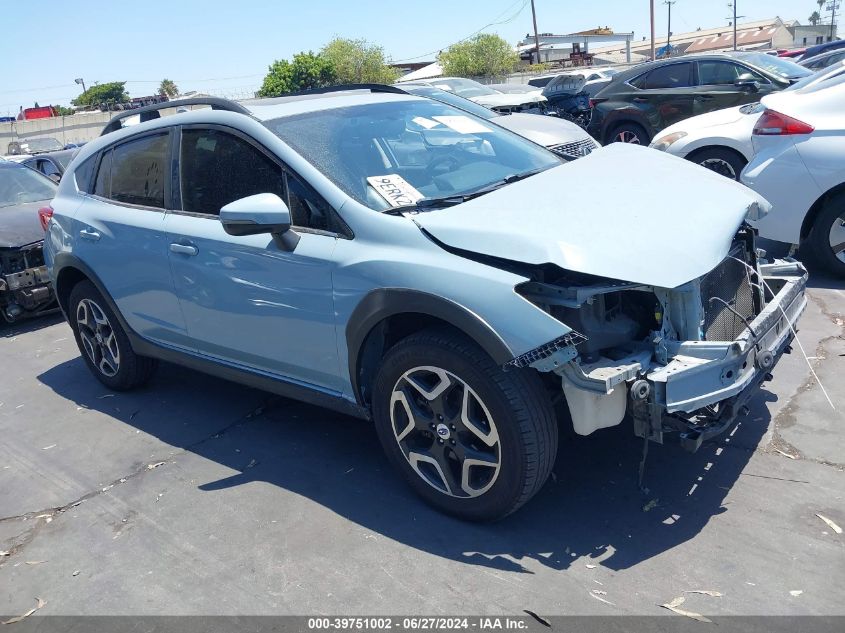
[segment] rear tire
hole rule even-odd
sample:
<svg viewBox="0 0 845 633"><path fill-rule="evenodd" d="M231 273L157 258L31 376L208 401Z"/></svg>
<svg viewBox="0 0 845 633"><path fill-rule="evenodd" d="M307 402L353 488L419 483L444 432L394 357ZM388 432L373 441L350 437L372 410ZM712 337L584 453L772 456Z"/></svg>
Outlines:
<svg viewBox="0 0 845 633"><path fill-rule="evenodd" d="M740 174L748 162L741 155L731 150L723 148L709 148L693 154L687 157L687 159L708 169L733 180L740 181Z"/></svg>
<svg viewBox="0 0 845 633"><path fill-rule="evenodd" d="M829 197L815 220L806 241L811 259L831 274L841 277L845 277L845 191Z"/></svg>
<svg viewBox="0 0 845 633"><path fill-rule="evenodd" d="M462 335L434 328L404 338L386 353L375 380L373 392L373 411L378 437L391 463L401 472L412 488L430 504L441 511L467 520L486 521L501 519L522 506L543 486L553 468L558 442L558 428L551 403L539 377L531 370L516 369L505 372L483 350Z"/></svg>
<svg viewBox="0 0 845 633"><path fill-rule="evenodd" d="M615 126L609 136L608 142L613 143L620 142L648 146L651 141L651 137L645 129L641 125L631 122L627 122Z"/></svg>
<svg viewBox="0 0 845 633"><path fill-rule="evenodd" d="M129 340L118 319L96 287L90 281L86 280L78 283L71 291L68 306L68 318L82 357L89 369L100 382L110 389L118 391L129 390L144 384L151 378L157 366L157 360L137 355L132 349Z"/></svg>

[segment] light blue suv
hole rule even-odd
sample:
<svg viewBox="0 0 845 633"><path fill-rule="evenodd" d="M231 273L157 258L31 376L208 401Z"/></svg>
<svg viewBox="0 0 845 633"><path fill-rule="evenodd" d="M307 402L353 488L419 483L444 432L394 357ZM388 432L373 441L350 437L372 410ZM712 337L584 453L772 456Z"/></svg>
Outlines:
<svg viewBox="0 0 845 633"><path fill-rule="evenodd" d="M635 434L648 442L673 433L688 450L729 427L790 342L804 304L805 272L797 262L764 262L744 221L764 214L769 205L748 189L690 163L646 148L615 144L571 163L509 131L445 104L375 86L240 103L214 101L211 107L159 117L166 103L140 111L141 123L111 132L86 145L69 167L53 203L44 250L56 292L87 366L105 386L121 391L148 381L159 358L372 420L388 457L418 493L441 510L476 521L501 518L522 505L543 486L555 462L559 425L585 435L632 417Z"/></svg>

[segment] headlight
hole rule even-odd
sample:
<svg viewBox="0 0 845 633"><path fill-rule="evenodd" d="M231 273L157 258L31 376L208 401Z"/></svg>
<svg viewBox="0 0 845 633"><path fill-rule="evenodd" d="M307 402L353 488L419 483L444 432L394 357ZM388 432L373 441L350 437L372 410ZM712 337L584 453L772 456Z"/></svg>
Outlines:
<svg viewBox="0 0 845 633"><path fill-rule="evenodd" d="M688 135L686 132L681 131L663 136L653 142L650 146L651 147L660 151L666 151L672 144Z"/></svg>

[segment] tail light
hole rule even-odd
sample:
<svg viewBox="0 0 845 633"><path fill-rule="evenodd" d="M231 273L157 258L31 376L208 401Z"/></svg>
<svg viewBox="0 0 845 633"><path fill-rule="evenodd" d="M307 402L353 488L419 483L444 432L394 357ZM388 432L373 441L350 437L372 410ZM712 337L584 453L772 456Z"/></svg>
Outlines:
<svg viewBox="0 0 845 633"><path fill-rule="evenodd" d="M54 211L52 206L41 207L38 211L39 220L43 230L46 232Z"/></svg>
<svg viewBox="0 0 845 633"><path fill-rule="evenodd" d="M590 100L589 98L589 106L592 110L595 106L607 100L606 98L596 99L591 98Z"/></svg>
<svg viewBox="0 0 845 633"><path fill-rule="evenodd" d="M753 130L753 135L764 135L771 136L808 134L814 132L814 127L806 123L773 110L765 110L758 120Z"/></svg>

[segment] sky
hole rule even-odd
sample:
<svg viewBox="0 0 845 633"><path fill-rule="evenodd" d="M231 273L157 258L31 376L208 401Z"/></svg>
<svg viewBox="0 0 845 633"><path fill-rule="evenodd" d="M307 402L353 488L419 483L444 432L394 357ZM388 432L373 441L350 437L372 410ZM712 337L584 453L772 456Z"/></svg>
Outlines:
<svg viewBox="0 0 845 633"><path fill-rule="evenodd" d="M126 89L132 97L154 94L162 78L172 78L182 91L197 90L234 98L246 97L260 85L269 64L303 50L318 50L334 36L361 38L382 46L392 60L432 61L438 51L479 31L497 33L514 44L532 30L529 0L320 0L314 3L297 0L146 0L130 3L77 0L73 2L29 3L0 0L4 26L0 44L0 115L16 114L20 106L31 107L33 103L67 105L82 90L73 80L81 77L88 87L96 82L127 81ZM539 32L568 33L607 25L618 33L634 31L636 40L649 35L649 0L535 0ZM678 33L728 24L729 0L678 0L672 7L672 31ZM807 17L818 8L815 0L738 0L739 23L778 16L807 23ZM663 0L655 0L657 38L667 33L667 13Z"/></svg>

